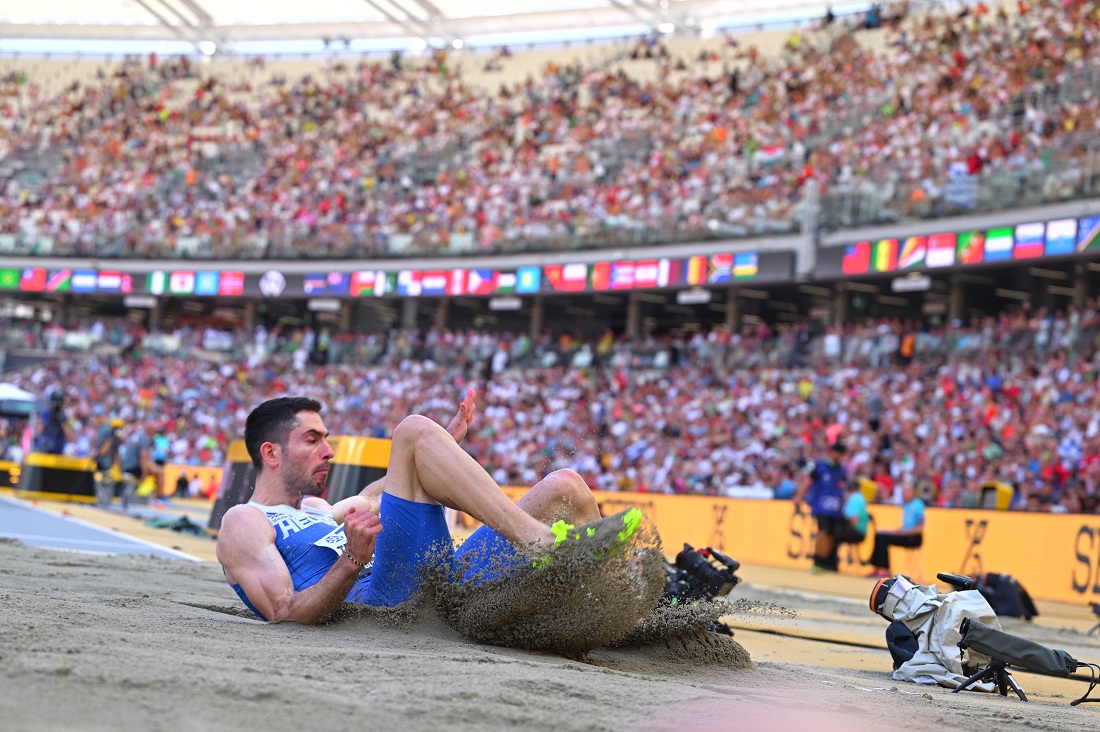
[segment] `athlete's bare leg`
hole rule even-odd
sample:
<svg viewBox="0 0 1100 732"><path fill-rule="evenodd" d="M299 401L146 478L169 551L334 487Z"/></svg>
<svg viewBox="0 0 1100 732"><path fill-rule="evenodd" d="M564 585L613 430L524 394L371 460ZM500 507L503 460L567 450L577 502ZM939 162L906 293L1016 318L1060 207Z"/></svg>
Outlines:
<svg viewBox="0 0 1100 732"><path fill-rule="evenodd" d="M445 429L427 417L413 414L402 421L393 432L391 454L384 487L385 492L410 501L440 504L464 511L520 546L534 543L546 546L553 545L554 537L548 526L525 508L539 515L548 515L554 510L564 506L567 496L574 501L579 500L579 492L569 475L556 476L522 505L512 502L483 468L459 446ZM595 502L580 509L584 515L591 515Z"/></svg>

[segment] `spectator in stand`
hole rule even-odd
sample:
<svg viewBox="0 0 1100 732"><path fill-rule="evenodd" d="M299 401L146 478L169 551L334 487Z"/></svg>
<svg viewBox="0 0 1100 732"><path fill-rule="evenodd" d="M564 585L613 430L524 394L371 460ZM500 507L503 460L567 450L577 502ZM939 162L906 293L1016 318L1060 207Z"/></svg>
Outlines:
<svg viewBox="0 0 1100 732"><path fill-rule="evenodd" d="M1086 140L1100 125L1100 99L1087 93L1087 67L1096 61L1100 22L1090 3L1038 0L1020 11L959 14L944 6L909 18L903 10L871 8L862 32L841 21L795 32L779 54L767 57L749 44L723 45L695 58L676 58L659 39L647 38L632 51L656 67L655 79L633 78L624 68L550 64L522 84L480 84L445 54L423 63L341 62L293 80L251 64L246 82L194 66L186 56L149 65L132 60L104 71L102 83L74 84L27 101L0 152L60 157L38 185L15 178L0 182L0 229L27 246L75 256L147 256L183 253L216 257L378 254L394 245L428 252L466 237L479 249L573 247L580 240L619 244L617 232L657 231L664 240L706 233L749 234L797 227L803 186L813 180L825 196L867 196L882 217L949 213L954 172L1012 182L1019 192L1037 184L1051 200L1085 195L1099 165Z"/></svg>
<svg viewBox="0 0 1100 732"><path fill-rule="evenodd" d="M796 331L783 325L712 330L690 338L656 334L628 337L559 340L544 332L527 339L488 384L478 374L502 343L517 344L517 333L435 328L427 332L332 333L330 363L298 373L289 367L302 333L293 328L229 332L231 349L217 354L225 363L211 371L201 332L181 325L148 334L127 325L126 335L142 346L129 355L105 356L82 352L14 374L15 385L42 394L58 388L66 393L74 440L65 449L73 455L95 456L97 421L114 412L132 423L161 426L172 464L220 465L231 435L239 433L250 400L295 392L325 394L339 410L330 420L333 433L384 437L403 413L439 414L454 383L483 385L480 428L464 445L501 484L528 485L553 468L574 468L592 486L671 493L760 494L775 488L776 468L799 469L817 438L831 428L849 444L851 476L872 479L883 486L881 500L894 500L890 487L909 477L929 478L939 489L938 505L974 507L983 482L1002 479L1021 494L1016 509L1073 505L1090 514L1100 504L1100 363L1094 338L1098 306L1092 297L1078 314L1051 311L1051 345L1044 359L1032 347L1039 322L1028 314L1008 312L968 322L916 325L893 319L869 319L840 327L840 362L833 363L819 334L807 343L805 368L781 367ZM905 368L889 363L874 368L874 350L886 329L899 334L915 326L914 360ZM108 339L121 322L52 324L67 340ZM0 342L45 338L45 333L20 321L0 322ZM881 427L873 433L866 393L883 394ZM603 354L586 368L573 358L586 344Z"/></svg>

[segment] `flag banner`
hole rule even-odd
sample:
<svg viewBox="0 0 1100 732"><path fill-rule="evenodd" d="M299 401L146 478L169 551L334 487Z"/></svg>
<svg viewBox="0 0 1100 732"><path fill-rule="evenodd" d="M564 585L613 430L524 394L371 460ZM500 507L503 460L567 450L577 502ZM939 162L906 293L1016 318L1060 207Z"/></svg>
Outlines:
<svg viewBox="0 0 1100 732"><path fill-rule="evenodd" d="M867 272L870 265L870 253L871 247L869 242L858 242L845 247L842 265L842 272L845 274L862 274Z"/></svg>
<svg viewBox="0 0 1100 732"><path fill-rule="evenodd" d="M1079 223L1077 243L1077 252L1095 251L1100 248L1100 216L1092 216L1082 218Z"/></svg>
<svg viewBox="0 0 1100 732"><path fill-rule="evenodd" d="M1044 252L1045 230L1045 224L1039 222L1016 225L1014 233L1013 259L1029 259L1043 256Z"/></svg>
<svg viewBox="0 0 1100 732"><path fill-rule="evenodd" d="M872 262L872 266L875 271L882 272L891 272L898 268L899 244L897 239L883 239L874 243L873 247Z"/></svg>
<svg viewBox="0 0 1100 732"><path fill-rule="evenodd" d="M48 275L46 286L46 290L52 292L68 292L71 288L71 283L72 269L61 269L59 270L51 270Z"/></svg>
<svg viewBox="0 0 1100 732"><path fill-rule="evenodd" d="M909 269L923 267L925 264L927 248L927 239L923 236L914 236L906 239L901 249L898 259L898 269Z"/></svg>
<svg viewBox="0 0 1100 732"><path fill-rule="evenodd" d="M1051 221L1047 223L1044 247L1044 254L1048 256L1055 256L1075 253L1077 230L1077 220L1071 218Z"/></svg>
<svg viewBox="0 0 1100 732"><path fill-rule="evenodd" d="M957 239L956 256L956 261L961 264L975 264L983 262L985 246L985 232L981 231L960 232Z"/></svg>
<svg viewBox="0 0 1100 732"><path fill-rule="evenodd" d="M39 268L27 268L22 270L19 285L19 290L30 292L40 292L46 290L47 272L45 268Z"/></svg>
<svg viewBox="0 0 1100 732"><path fill-rule="evenodd" d="M999 227L986 231L984 261L1004 261L1009 260L1013 257L1014 237L1014 231L1012 227Z"/></svg>
<svg viewBox="0 0 1100 732"><path fill-rule="evenodd" d="M234 297L243 295L245 276L242 271L223 271L220 276L218 288L218 294L221 296L232 296Z"/></svg>
<svg viewBox="0 0 1100 732"><path fill-rule="evenodd" d="M194 294L196 277L194 272L186 271L175 271L170 274L168 284L168 290L169 294L177 295L186 294Z"/></svg>
<svg viewBox="0 0 1100 732"><path fill-rule="evenodd" d="M738 280L753 279L759 274L759 255L755 252L743 252L734 255L733 272L733 277Z"/></svg>
<svg viewBox="0 0 1100 732"><path fill-rule="evenodd" d="M931 267L947 267L955 264L957 248L956 236L953 232L929 236L927 242L927 249L926 266Z"/></svg>

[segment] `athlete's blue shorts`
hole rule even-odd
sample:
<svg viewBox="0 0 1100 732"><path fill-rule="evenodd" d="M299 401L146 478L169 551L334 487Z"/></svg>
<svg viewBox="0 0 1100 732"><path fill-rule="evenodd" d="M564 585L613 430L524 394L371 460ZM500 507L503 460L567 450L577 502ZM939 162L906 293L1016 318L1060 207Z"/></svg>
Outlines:
<svg viewBox="0 0 1100 732"><path fill-rule="evenodd" d="M422 569L429 555L463 566L465 577L483 581L497 577L522 561L512 543L495 531L484 525L475 531L455 553L441 505L414 502L383 492L379 512L383 529L378 536L369 581L358 581L347 597L348 601L370 605L391 607L407 601L414 596L423 581Z"/></svg>

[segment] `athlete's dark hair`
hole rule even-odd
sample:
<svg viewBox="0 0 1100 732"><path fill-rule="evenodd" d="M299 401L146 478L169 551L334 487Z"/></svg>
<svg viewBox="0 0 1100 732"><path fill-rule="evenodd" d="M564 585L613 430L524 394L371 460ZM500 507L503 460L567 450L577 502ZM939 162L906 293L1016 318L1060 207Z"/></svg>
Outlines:
<svg viewBox="0 0 1100 732"><path fill-rule="evenodd" d="M262 469L263 463L260 449L263 443L271 442L287 448L290 433L298 424L297 414L302 411L311 411L320 413L322 407L319 401L306 397L280 397L263 402L248 415L245 428L245 446L258 474Z"/></svg>

